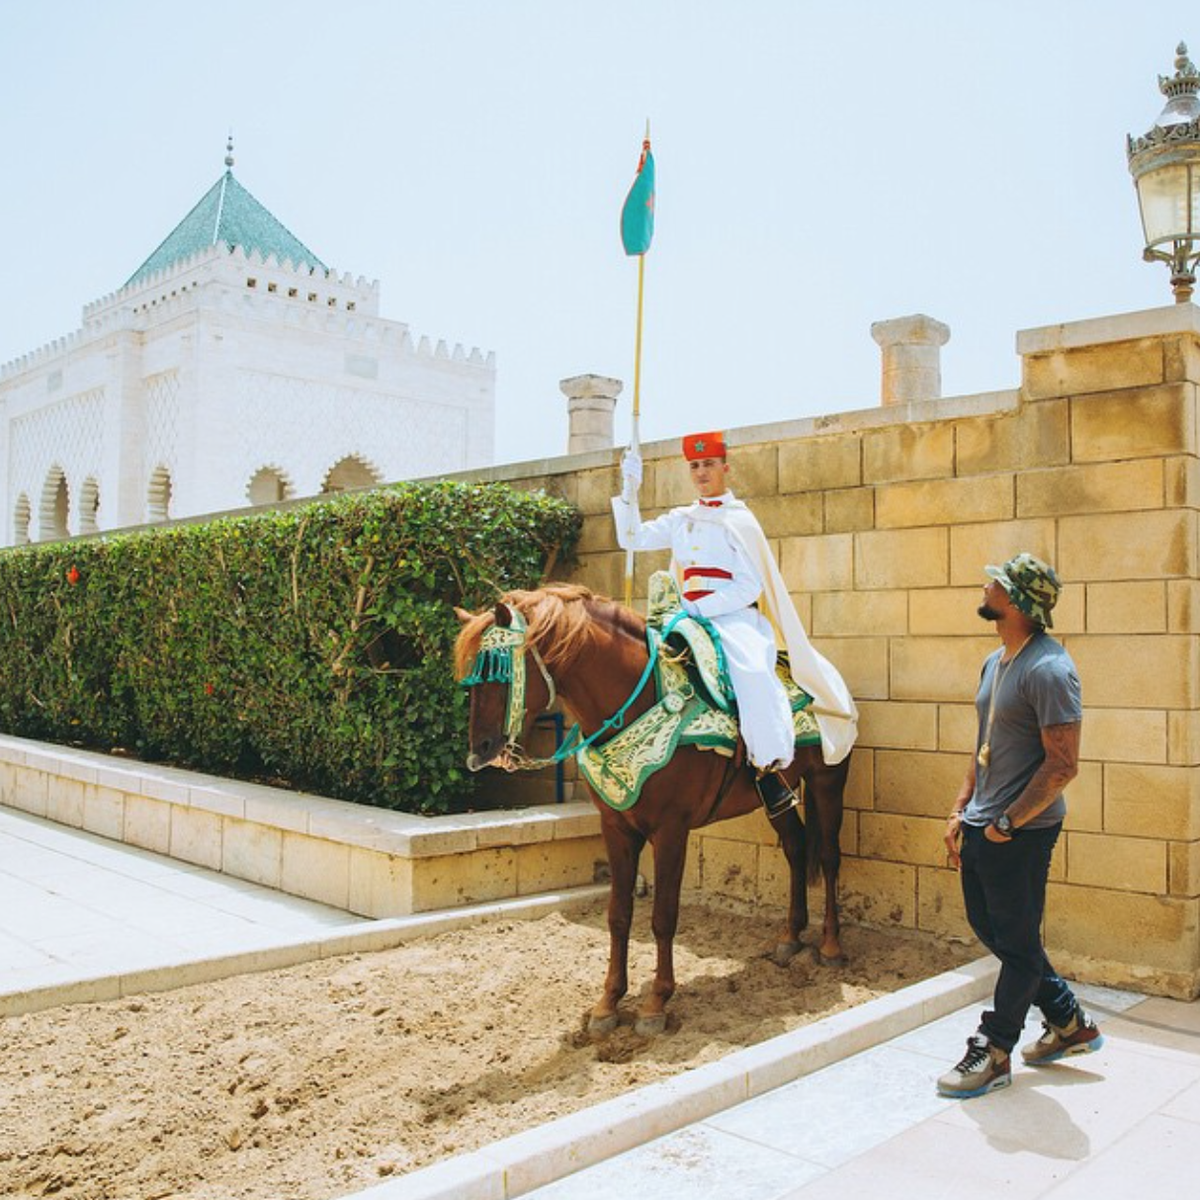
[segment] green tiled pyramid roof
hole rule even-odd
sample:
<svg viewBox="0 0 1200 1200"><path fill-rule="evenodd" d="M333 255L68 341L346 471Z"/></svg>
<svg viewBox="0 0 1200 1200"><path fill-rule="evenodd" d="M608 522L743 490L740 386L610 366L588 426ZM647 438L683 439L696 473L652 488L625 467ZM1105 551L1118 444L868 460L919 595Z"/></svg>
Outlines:
<svg viewBox="0 0 1200 1200"><path fill-rule="evenodd" d="M124 286L128 286L214 245L223 244L230 248L241 247L245 252L258 251L264 258L272 254L280 261L289 260L295 265L305 264L323 271L328 268L233 177L232 170L227 169L223 175L130 278Z"/></svg>

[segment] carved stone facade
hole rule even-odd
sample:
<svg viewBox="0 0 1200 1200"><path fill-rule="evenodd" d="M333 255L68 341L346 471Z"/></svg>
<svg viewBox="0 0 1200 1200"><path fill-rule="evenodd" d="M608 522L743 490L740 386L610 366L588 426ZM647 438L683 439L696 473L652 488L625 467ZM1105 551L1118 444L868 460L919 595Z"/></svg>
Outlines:
<svg viewBox="0 0 1200 1200"><path fill-rule="evenodd" d="M121 290L85 306L81 329L0 368L0 544L19 544L219 511L355 487L487 466L493 458L495 356L410 336L407 325L379 317L379 283L329 271L227 174ZM211 198L252 217L248 234L219 228L212 244L199 244L188 224Z"/></svg>

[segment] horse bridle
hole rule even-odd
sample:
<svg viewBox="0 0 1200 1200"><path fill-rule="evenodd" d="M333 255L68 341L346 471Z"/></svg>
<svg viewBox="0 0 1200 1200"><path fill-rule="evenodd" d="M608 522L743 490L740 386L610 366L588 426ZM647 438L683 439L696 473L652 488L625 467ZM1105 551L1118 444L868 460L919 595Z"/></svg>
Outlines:
<svg viewBox="0 0 1200 1200"><path fill-rule="evenodd" d="M492 625L484 632L471 672L461 680L461 686L468 688L487 682L505 684L508 688L504 728L507 750L519 749L519 739L524 726L527 685L526 659L531 655L547 688L548 698L544 707L548 709L554 705L558 694L555 683L536 647L526 643L527 624L521 613L514 608L507 608L512 617L509 626Z"/></svg>
<svg viewBox="0 0 1200 1200"><path fill-rule="evenodd" d="M676 624L687 615L681 610L668 623L661 636L652 640L647 662L638 681L621 707L591 734L584 738L579 723L574 724L552 756L534 759L521 748L518 740L524 726L526 683L525 657L531 654L547 687L548 697L545 708L552 708L557 696L555 684L537 648L526 644L526 621L517 609L503 605L511 618L508 626L493 624L484 633L471 671L459 684L468 689L480 683L493 682L508 685L505 725L506 747L504 767L509 770L534 769L562 762L594 743L611 731L622 730L628 713L652 676L662 644Z"/></svg>

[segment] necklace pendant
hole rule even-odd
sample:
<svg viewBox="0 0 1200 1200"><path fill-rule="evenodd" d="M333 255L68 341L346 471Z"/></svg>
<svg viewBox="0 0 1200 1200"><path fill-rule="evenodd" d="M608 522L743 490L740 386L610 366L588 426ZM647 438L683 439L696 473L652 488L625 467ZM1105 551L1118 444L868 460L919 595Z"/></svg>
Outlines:
<svg viewBox="0 0 1200 1200"><path fill-rule="evenodd" d="M981 746L978 752L977 759L978 765L982 768L987 768L990 761L990 743L984 742Z"/></svg>

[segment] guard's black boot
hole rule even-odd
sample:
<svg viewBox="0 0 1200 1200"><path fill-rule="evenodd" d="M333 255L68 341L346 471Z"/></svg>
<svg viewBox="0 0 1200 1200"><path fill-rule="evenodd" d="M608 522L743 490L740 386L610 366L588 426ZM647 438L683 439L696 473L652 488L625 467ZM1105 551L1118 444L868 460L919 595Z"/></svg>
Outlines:
<svg viewBox="0 0 1200 1200"><path fill-rule="evenodd" d="M775 819L799 804L799 796L789 785L779 770L772 770L758 775L754 784L769 818Z"/></svg>

